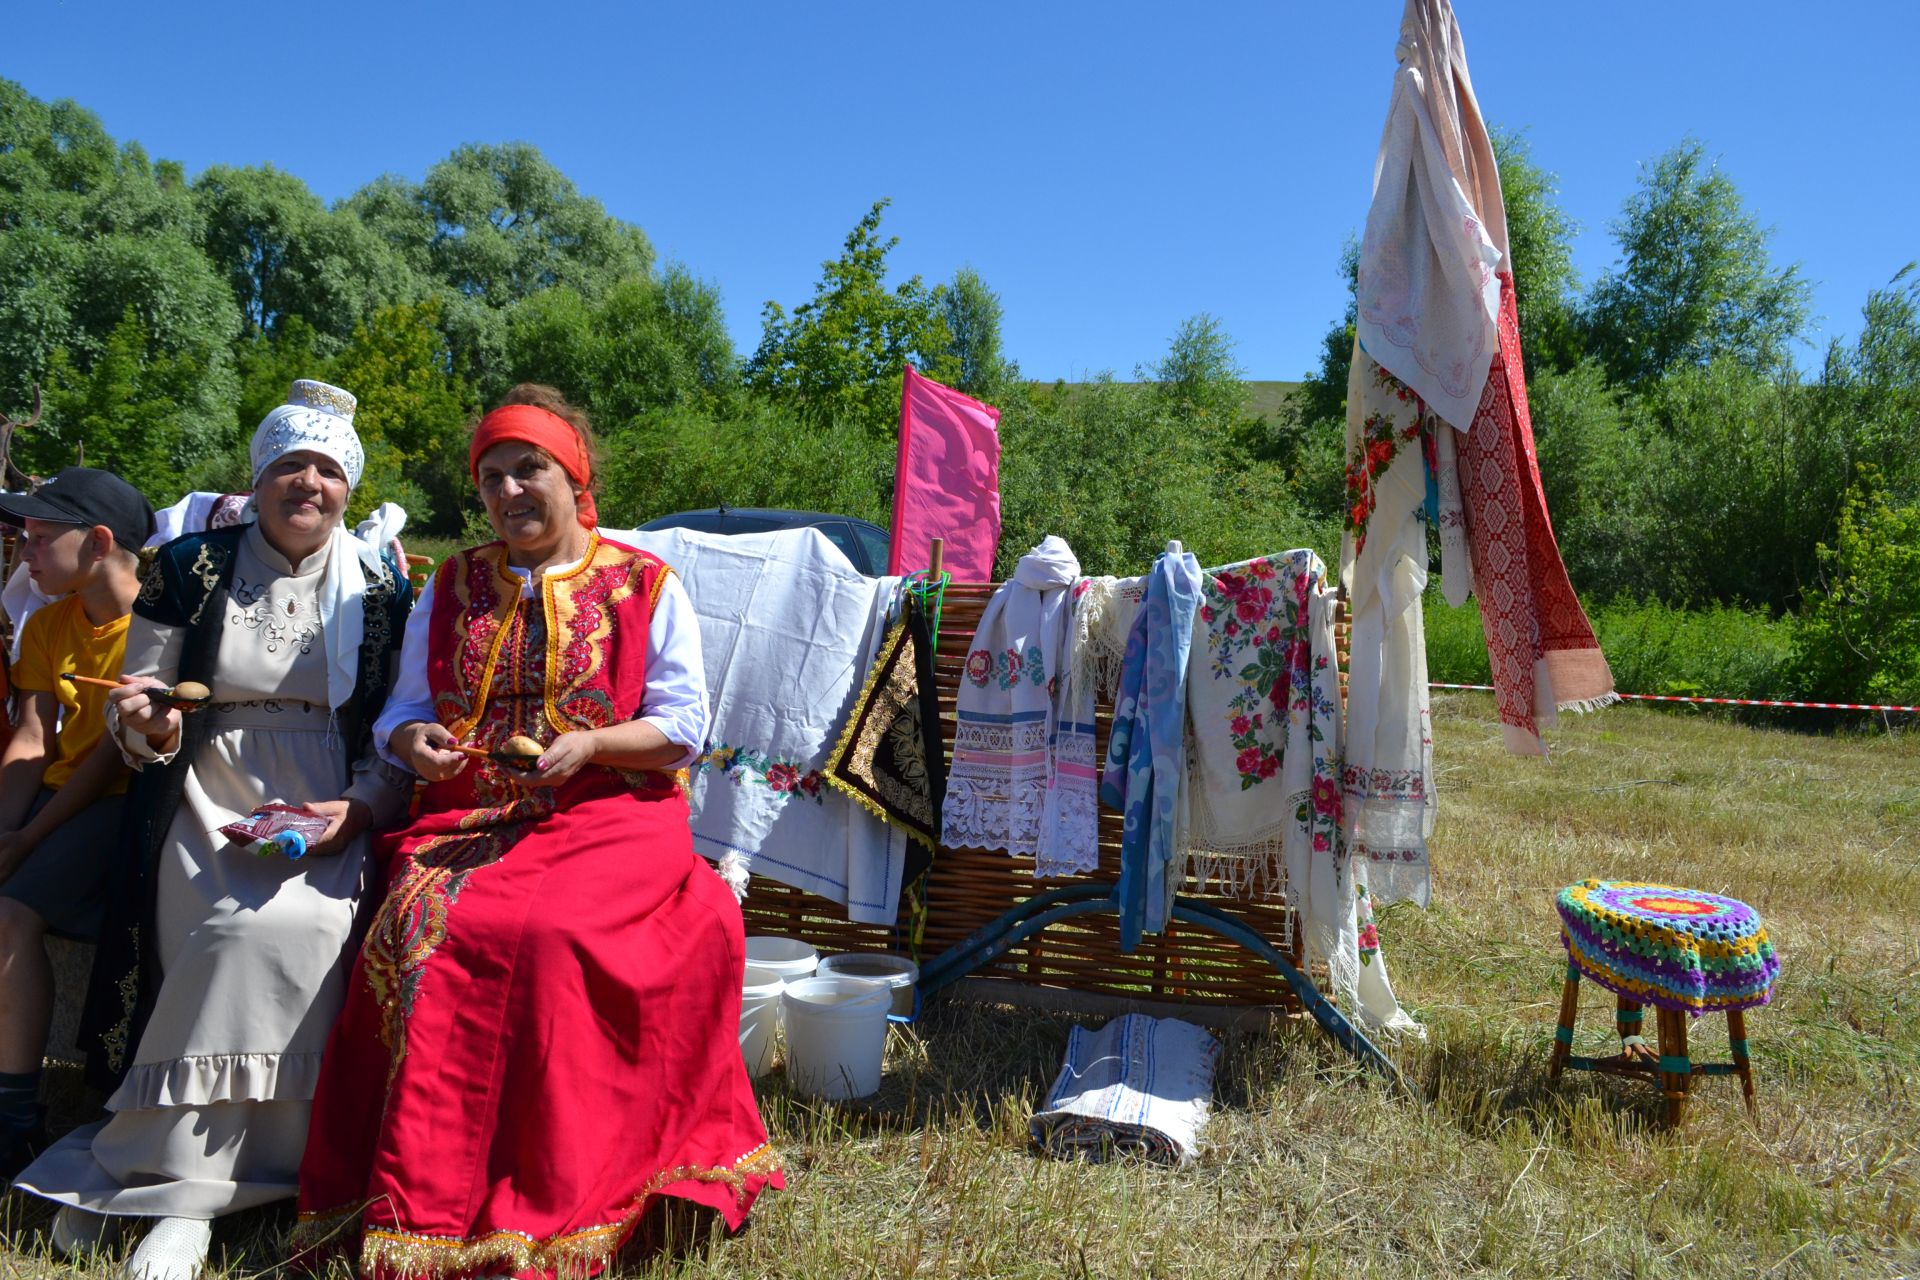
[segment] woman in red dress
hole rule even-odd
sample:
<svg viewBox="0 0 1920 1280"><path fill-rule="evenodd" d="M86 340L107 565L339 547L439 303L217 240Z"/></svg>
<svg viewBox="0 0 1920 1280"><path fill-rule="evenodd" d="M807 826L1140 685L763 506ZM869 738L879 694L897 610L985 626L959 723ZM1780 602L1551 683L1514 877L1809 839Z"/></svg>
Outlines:
<svg viewBox="0 0 1920 1280"><path fill-rule="evenodd" d="M609 1261L654 1196L672 1195L713 1207L736 1229L763 1187L783 1185L737 1046L744 924L734 895L691 847L686 803L673 775L704 745L706 707L696 621L672 570L647 553L598 536L591 492L591 450L584 419L548 388L522 386L476 427L469 462L498 541L451 556L422 595L404 642L400 678L375 733L386 754L420 776L416 818L382 847L389 890L368 931L343 1014L326 1048L300 1180L299 1249L356 1249L365 1276L590 1275ZM513 768L451 750L457 742L496 750L516 735L533 738L543 750L531 768Z"/></svg>

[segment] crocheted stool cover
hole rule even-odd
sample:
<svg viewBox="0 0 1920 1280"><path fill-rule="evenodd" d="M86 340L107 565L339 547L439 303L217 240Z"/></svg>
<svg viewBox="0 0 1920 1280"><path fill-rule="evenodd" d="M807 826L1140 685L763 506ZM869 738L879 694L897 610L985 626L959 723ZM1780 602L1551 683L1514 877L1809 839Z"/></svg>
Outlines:
<svg viewBox="0 0 1920 1280"><path fill-rule="evenodd" d="M1562 939L1572 964L1583 976L1633 1001L1691 1014L1739 1010L1768 1003L1780 965L1765 928L1751 906L1732 898L1669 885L1588 880L1563 888L1557 899Z"/></svg>

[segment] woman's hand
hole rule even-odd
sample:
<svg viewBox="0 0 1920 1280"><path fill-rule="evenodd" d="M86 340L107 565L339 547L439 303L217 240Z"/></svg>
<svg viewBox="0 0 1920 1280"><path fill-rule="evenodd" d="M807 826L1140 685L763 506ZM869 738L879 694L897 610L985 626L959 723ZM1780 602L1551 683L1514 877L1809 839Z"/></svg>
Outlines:
<svg viewBox="0 0 1920 1280"><path fill-rule="evenodd" d="M458 740L447 727L436 721L413 721L402 725L390 735L388 746L415 774L429 782L443 782L455 777L466 767L469 756L445 748Z"/></svg>
<svg viewBox="0 0 1920 1280"><path fill-rule="evenodd" d="M157 754L165 754L176 746L182 722L182 713L178 708L149 696L148 690L163 690L169 687L161 681L147 677L121 676L121 688L109 691L107 697L116 710L122 724L134 732L141 734Z"/></svg>
<svg viewBox="0 0 1920 1280"><path fill-rule="evenodd" d="M339 854L355 839L370 827L372 820L371 810L365 802L358 799L310 802L302 807L309 812L328 818L328 827L307 849L308 854L314 856L330 856Z"/></svg>
<svg viewBox="0 0 1920 1280"><path fill-rule="evenodd" d="M533 768L523 769L505 765L500 766L502 774L510 780L522 786L556 786L570 778L584 766L593 762L597 752L593 731L576 731L560 735L545 747Z"/></svg>

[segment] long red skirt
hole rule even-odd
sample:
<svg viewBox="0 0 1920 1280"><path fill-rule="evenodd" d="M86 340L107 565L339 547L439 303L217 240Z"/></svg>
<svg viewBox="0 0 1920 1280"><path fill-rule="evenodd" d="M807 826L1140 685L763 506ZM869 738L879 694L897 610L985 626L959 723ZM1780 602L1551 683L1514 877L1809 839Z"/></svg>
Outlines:
<svg viewBox="0 0 1920 1280"><path fill-rule="evenodd" d="M326 1049L300 1178L298 1248L322 1255L356 1245L362 1275L450 1277L478 1272L588 1276L612 1258L653 1196L672 1195L713 1207L736 1229L763 1187L784 1185L737 1048L744 947L742 915L729 889L691 848L685 799L671 786L636 793L604 770L587 768L528 820L486 825L502 811L444 812L424 818L390 842L389 891L367 934L344 1011Z"/></svg>

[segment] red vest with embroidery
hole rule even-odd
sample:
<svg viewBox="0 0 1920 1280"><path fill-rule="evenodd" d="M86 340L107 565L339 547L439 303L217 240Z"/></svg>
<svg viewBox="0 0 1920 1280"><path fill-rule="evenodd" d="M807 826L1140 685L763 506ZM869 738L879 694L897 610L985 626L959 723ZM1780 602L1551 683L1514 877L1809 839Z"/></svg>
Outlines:
<svg viewBox="0 0 1920 1280"><path fill-rule="evenodd" d="M546 744L563 732L609 726L638 717L645 688L645 654L653 606L671 570L651 554L602 538L595 531L584 559L573 570L546 576L537 595L523 599L521 579L508 570L506 545L497 541L451 556L436 573L430 621L428 680L436 718L463 742L493 749L518 734ZM463 791L482 770L468 769L452 782Z"/></svg>

